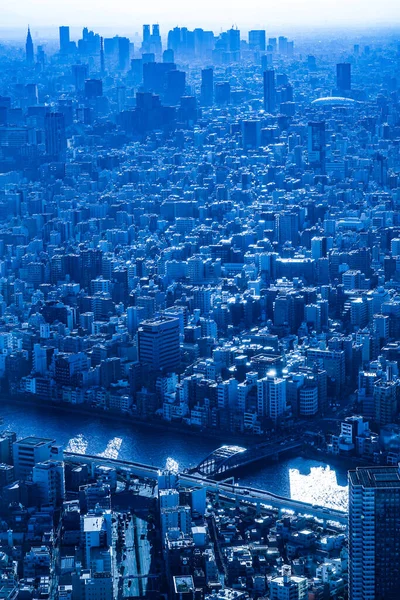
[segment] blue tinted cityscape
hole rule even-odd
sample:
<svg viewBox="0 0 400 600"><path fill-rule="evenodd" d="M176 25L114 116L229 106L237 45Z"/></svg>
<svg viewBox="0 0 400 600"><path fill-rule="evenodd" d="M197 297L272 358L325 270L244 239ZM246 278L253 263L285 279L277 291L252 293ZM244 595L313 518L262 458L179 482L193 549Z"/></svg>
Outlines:
<svg viewBox="0 0 400 600"><path fill-rule="evenodd" d="M393 28L304 32L297 35L268 29L170 28L150 23L128 37L111 32L59 26L48 37L29 26L19 35L0 32L0 600L115 600L133 598L191 600L400 600L400 32Z"/></svg>

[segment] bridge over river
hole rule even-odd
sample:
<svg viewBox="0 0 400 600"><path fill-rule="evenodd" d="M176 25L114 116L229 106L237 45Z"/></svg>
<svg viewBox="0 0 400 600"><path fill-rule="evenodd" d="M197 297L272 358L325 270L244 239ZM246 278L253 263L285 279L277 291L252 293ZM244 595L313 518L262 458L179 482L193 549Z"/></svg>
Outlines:
<svg viewBox="0 0 400 600"><path fill-rule="evenodd" d="M278 495L268 491L216 481L201 475L183 472L178 474L179 485L183 487L205 487L209 493L239 502L253 504L260 513L264 507L271 507L280 511L291 511L298 514L311 516L324 522L331 521L346 525L348 516L346 512L315 505ZM119 475L125 478L132 476L157 480L159 473L164 469L141 463L83 454L64 452L65 460L78 464L87 464L108 466L115 469Z"/></svg>
<svg viewBox="0 0 400 600"><path fill-rule="evenodd" d="M282 454L303 448L303 441L299 438L293 438L289 440L266 442L246 448L234 445L224 445L210 453L197 467L189 470L189 473L202 475L211 478L217 477L221 475L226 475L236 469L264 459L272 458L277 459Z"/></svg>

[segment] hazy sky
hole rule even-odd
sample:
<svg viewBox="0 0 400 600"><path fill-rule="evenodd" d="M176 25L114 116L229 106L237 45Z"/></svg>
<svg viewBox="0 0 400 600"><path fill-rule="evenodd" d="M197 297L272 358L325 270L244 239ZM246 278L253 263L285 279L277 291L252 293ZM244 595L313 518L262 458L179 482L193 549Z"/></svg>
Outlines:
<svg viewBox="0 0 400 600"><path fill-rule="evenodd" d="M130 31L139 31L143 23L157 22L166 27L178 25L213 27L216 32L221 28L227 28L234 24L243 29L259 26L268 29L277 26L300 27L304 25L321 25L325 27L339 25L400 25L400 0L226 0L150 0L145 1L129 0L0 0L2 27L24 27L29 23L34 31L42 26L57 26L61 24L80 27L84 25L91 27L102 26L124 28Z"/></svg>

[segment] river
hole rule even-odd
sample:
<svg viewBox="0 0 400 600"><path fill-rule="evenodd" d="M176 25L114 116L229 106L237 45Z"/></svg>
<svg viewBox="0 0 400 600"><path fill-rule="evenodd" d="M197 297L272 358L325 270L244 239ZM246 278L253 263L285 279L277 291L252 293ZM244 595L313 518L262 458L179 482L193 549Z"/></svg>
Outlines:
<svg viewBox="0 0 400 600"><path fill-rule="evenodd" d="M100 455L162 466L175 461L181 469L196 465L221 443L211 438L194 436L184 432L153 430L115 421L53 411L40 407L22 405L0 404L0 417L4 420L0 429L15 431L19 438L31 435L53 438L67 450L83 453ZM239 474L239 483L267 490L296 499L340 509L347 509L347 472L345 466L332 466L323 461L299 457L292 457L279 462L253 465Z"/></svg>

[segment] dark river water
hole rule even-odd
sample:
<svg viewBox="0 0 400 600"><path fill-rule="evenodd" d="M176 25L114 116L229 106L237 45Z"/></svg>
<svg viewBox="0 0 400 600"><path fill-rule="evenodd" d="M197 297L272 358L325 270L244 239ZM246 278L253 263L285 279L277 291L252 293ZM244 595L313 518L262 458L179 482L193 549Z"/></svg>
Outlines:
<svg viewBox="0 0 400 600"><path fill-rule="evenodd" d="M15 431L18 437L33 435L53 438L67 450L135 461L162 467L175 461L181 469L196 465L223 442L195 436L182 432L154 430L103 419L52 411L41 408L20 405L0 404L0 417L4 420L1 429ZM268 490L278 494L309 502L341 509L347 508L347 472L344 466L333 466L319 460L313 460L300 457L291 457L276 463L257 464L247 468L238 475L240 483Z"/></svg>

